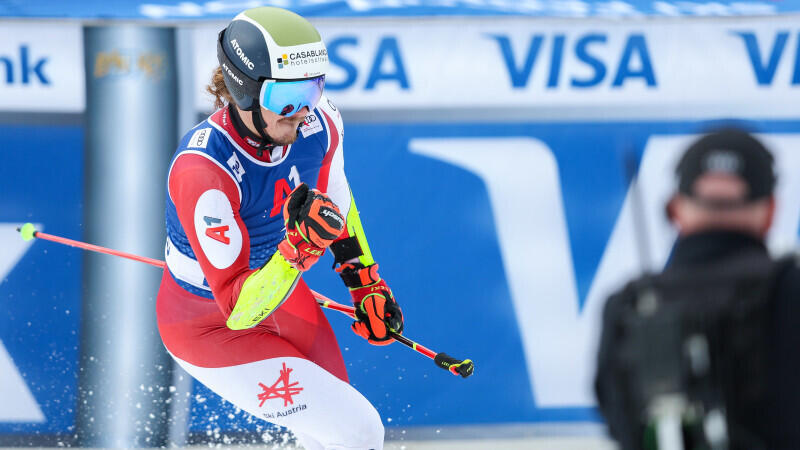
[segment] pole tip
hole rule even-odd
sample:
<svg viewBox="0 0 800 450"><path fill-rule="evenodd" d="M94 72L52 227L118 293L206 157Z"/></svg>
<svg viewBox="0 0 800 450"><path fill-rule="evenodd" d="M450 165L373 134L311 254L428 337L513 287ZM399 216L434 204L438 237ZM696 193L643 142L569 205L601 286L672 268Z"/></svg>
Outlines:
<svg viewBox="0 0 800 450"><path fill-rule="evenodd" d="M32 223L25 223L21 228L17 228L17 231L19 231L23 240L28 241L34 238L36 234L36 229Z"/></svg>

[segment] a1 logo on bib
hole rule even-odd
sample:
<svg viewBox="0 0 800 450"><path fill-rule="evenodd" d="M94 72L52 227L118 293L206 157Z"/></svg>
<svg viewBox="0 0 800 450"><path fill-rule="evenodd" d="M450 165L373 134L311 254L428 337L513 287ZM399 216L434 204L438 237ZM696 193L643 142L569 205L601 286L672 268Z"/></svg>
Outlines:
<svg viewBox="0 0 800 450"><path fill-rule="evenodd" d="M198 200L195 208L194 219L194 224L198 240L205 255L211 264L218 269L224 269L230 266L237 258L241 252L242 246L242 234L234 217L232 207L225 194L221 190L212 189L203 193Z"/></svg>
<svg viewBox="0 0 800 450"><path fill-rule="evenodd" d="M300 128L303 137L307 137L323 130L322 124L318 117L312 113L305 117L304 121Z"/></svg>

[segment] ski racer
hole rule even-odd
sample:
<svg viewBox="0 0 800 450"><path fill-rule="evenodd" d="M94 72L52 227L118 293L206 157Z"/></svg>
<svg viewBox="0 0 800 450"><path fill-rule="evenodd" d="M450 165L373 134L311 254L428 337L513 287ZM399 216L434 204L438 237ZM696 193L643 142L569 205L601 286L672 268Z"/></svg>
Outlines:
<svg viewBox="0 0 800 450"><path fill-rule="evenodd" d="M208 89L215 97L218 110L183 136L168 172L166 218L167 237L165 270L157 300L158 325L165 347L181 367L221 397L253 415L290 429L306 449L382 449L384 430L379 414L366 398L349 384L346 369L335 335L301 275L329 248L334 255L335 267L353 297L357 318L351 328L375 346L392 343L389 331L403 332L403 314L373 260L344 171L342 115L323 94L328 59L326 48L316 29L303 17L276 7L258 7L241 12L219 35L216 49L219 62Z"/></svg>

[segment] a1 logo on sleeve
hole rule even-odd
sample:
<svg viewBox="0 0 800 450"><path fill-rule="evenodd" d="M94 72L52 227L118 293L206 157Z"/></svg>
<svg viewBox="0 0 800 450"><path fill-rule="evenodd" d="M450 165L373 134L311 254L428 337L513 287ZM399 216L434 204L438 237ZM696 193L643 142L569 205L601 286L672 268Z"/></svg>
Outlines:
<svg viewBox="0 0 800 450"><path fill-rule="evenodd" d="M229 225L217 225L223 222L219 218L204 216L203 218L207 226L206 230L205 232L206 236L210 237L226 245L230 245L230 238L226 234L229 230Z"/></svg>
<svg viewBox="0 0 800 450"><path fill-rule="evenodd" d="M243 240L241 231L234 217L231 204L225 194L221 190L212 189L203 193L198 200L195 208L194 219L195 231L201 247L206 257L212 265L218 269L224 269L231 266L241 253Z"/></svg>

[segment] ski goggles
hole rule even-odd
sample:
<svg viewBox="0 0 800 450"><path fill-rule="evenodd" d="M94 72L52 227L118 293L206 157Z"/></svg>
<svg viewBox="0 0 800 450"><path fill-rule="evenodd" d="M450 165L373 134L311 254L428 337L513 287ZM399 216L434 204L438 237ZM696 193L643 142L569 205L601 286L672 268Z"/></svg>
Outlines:
<svg viewBox="0 0 800 450"><path fill-rule="evenodd" d="M309 112L313 110L321 97L324 87L326 76L322 75L317 77L308 79L286 81L269 79L263 81L261 87L259 97L259 102L261 106L273 112L282 116L289 116L295 114L304 107L308 107Z"/></svg>

